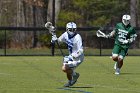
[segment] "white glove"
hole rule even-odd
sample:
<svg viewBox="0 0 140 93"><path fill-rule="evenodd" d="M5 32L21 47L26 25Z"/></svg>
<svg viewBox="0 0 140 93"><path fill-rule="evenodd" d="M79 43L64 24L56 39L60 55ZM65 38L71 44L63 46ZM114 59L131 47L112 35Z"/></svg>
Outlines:
<svg viewBox="0 0 140 93"><path fill-rule="evenodd" d="M73 58L70 54L69 56L65 56L63 59L63 63L67 63L69 61L73 61Z"/></svg>
<svg viewBox="0 0 140 93"><path fill-rule="evenodd" d="M82 53L83 55L83 49L80 49L76 52L71 54L71 56L74 58L78 58Z"/></svg>
<svg viewBox="0 0 140 93"><path fill-rule="evenodd" d="M51 41L52 42L58 41L56 40L58 39L56 35L53 35Z"/></svg>
<svg viewBox="0 0 140 93"><path fill-rule="evenodd" d="M123 43L124 44L126 44L130 42L128 40L124 40Z"/></svg>
<svg viewBox="0 0 140 93"><path fill-rule="evenodd" d="M79 54L77 53L73 53L70 55L74 58L80 57L79 56Z"/></svg>

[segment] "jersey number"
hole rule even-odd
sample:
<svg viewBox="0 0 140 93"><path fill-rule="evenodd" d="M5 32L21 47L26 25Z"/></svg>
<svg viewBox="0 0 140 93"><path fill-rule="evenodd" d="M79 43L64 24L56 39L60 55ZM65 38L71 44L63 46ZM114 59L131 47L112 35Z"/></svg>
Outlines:
<svg viewBox="0 0 140 93"><path fill-rule="evenodd" d="M123 42L123 40L126 40L127 34L128 33L120 32L118 34L118 40Z"/></svg>

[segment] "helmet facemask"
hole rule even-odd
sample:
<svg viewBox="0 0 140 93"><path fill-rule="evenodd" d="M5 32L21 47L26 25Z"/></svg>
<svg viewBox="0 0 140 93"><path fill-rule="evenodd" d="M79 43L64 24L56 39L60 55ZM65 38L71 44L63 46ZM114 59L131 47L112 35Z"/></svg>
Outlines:
<svg viewBox="0 0 140 93"><path fill-rule="evenodd" d="M130 24L130 19L131 19L130 15L123 15L122 19L122 23L126 26L129 24Z"/></svg>
<svg viewBox="0 0 140 93"><path fill-rule="evenodd" d="M67 32L71 35L72 35L76 32L76 28L67 28Z"/></svg>
<svg viewBox="0 0 140 93"><path fill-rule="evenodd" d="M76 31L76 27L77 28L75 23L74 22L71 22L67 23L66 27L66 31L67 31L70 36L71 34L71 36L75 34Z"/></svg>

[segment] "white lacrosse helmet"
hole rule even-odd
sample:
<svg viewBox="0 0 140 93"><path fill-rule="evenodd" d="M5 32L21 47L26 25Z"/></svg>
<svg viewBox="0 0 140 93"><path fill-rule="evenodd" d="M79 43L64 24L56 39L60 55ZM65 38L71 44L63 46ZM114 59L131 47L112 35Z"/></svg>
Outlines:
<svg viewBox="0 0 140 93"><path fill-rule="evenodd" d="M130 25L130 22L131 16L129 15L123 15L122 20L122 22L126 27L129 23Z"/></svg>
<svg viewBox="0 0 140 93"><path fill-rule="evenodd" d="M67 31L69 35L74 35L75 31L76 33L77 26L74 22L70 22L66 24L66 31Z"/></svg>

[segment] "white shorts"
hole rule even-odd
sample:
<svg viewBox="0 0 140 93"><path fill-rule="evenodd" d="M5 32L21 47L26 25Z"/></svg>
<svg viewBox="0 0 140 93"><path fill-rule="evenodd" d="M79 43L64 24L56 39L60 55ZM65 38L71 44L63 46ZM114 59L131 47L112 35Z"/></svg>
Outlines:
<svg viewBox="0 0 140 93"><path fill-rule="evenodd" d="M64 57L63 61L63 65L67 65L71 68L75 69L77 67L82 63L84 59L84 55L82 53L82 55L75 59L73 59L71 55L67 56Z"/></svg>

